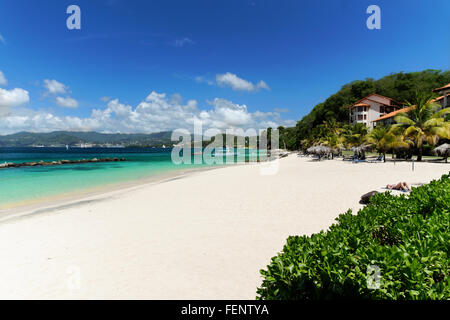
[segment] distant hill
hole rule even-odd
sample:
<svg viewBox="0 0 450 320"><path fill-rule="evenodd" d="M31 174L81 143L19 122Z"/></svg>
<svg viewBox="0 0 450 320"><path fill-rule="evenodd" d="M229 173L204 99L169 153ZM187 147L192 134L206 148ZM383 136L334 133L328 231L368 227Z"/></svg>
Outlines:
<svg viewBox="0 0 450 320"><path fill-rule="evenodd" d="M147 134L123 134L119 133L113 134L109 134L94 132L82 132L60 131L44 133L21 132L8 135L0 136L0 146L7 147L45 146L75 146L81 143L86 144L91 144L97 146L117 145L124 146L154 146L156 147L164 145L171 146L174 142L171 141L171 133L170 131Z"/></svg>

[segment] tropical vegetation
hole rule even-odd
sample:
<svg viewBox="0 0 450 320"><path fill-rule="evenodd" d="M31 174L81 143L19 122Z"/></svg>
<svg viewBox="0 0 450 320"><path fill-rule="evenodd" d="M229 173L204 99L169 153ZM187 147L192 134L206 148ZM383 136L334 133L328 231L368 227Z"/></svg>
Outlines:
<svg viewBox="0 0 450 320"><path fill-rule="evenodd" d="M450 226L450 175L443 175L441 179L413 189L408 197L392 195L388 192L378 194L370 199L370 203L354 216L350 210L338 217L336 222L328 230L309 236L290 236L281 252L273 258L265 270L260 270L264 280L257 290L258 299L279 299L283 300L308 299L437 299L446 300L450 299L450 260L449 253L450 235L448 231Z"/></svg>
<svg viewBox="0 0 450 320"><path fill-rule="evenodd" d="M398 157L402 156L411 158L413 154L417 154L417 160L421 161L424 154L431 154L432 149L437 145L449 142L450 136L449 108L441 109L439 104L434 101L436 95L432 95L432 90L450 82L450 71L427 70L422 72L402 73L392 74L378 80L368 79L361 81L357 81L344 85L339 92L333 95L324 102L315 106L311 112L297 123L296 127L290 128L280 128L280 139L291 150L301 150L305 151L312 146L329 146L333 151L363 146L374 149L383 155L384 162L389 151ZM398 101L403 102L409 112L401 113L395 117L396 124L389 127L378 127L371 131L363 124L352 125L348 123L348 106L371 93L375 93L390 97Z"/></svg>
<svg viewBox="0 0 450 320"><path fill-rule="evenodd" d="M450 112L450 108L441 109L441 105L433 101L431 95L423 94L417 94L415 106L407 101L410 109L409 112L400 114L395 117L396 124L392 124L392 132L399 132L418 149L418 161L422 161L423 147L424 142L426 142L432 146L436 145L440 138L445 139L450 139L450 122L445 120L444 116Z"/></svg>

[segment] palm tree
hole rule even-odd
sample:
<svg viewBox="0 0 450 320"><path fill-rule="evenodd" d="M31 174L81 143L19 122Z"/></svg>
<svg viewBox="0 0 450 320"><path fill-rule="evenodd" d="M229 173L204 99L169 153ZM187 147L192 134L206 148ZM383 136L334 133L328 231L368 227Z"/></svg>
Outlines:
<svg viewBox="0 0 450 320"><path fill-rule="evenodd" d="M377 151L383 154L383 161L386 162L386 155L387 151L391 149L395 140L396 140L396 136L391 132L390 132L388 128L383 126L378 126L369 133L367 140L371 146L376 147Z"/></svg>
<svg viewBox="0 0 450 320"><path fill-rule="evenodd" d="M407 148L411 145L406 141L405 142L402 135L396 135L390 128L383 126L378 126L372 130L368 136L367 140L371 146L376 147L377 151L383 154L383 161L386 162L386 153L392 149L394 154L394 150L401 148Z"/></svg>
<svg viewBox="0 0 450 320"><path fill-rule="evenodd" d="M445 120L444 116L450 112L450 108L446 108L439 110L441 106L431 99L431 95L416 94L415 106L408 102L406 103L410 108L409 112L400 114L395 117L396 124L392 125L393 132L396 133L403 129L405 138L410 139L418 149L418 154L417 161L422 161L423 143L427 142L431 145L435 145L439 138L450 139L450 122Z"/></svg>
<svg viewBox="0 0 450 320"><path fill-rule="evenodd" d="M331 133L337 135L342 131L341 127L339 122L336 121L336 119L333 118L323 121L323 124L322 124L328 133Z"/></svg>
<svg viewBox="0 0 450 320"><path fill-rule="evenodd" d="M345 125L342 131L342 133L343 139L347 147L359 146L363 144L365 142L367 133L368 131L367 127L363 124L361 123L357 123L354 125Z"/></svg>

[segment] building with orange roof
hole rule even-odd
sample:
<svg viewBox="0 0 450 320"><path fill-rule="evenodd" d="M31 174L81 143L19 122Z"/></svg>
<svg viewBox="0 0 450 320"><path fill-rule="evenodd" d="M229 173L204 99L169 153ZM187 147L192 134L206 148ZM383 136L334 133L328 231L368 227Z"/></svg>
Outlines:
<svg viewBox="0 0 450 320"><path fill-rule="evenodd" d="M450 83L442 87L434 89L433 92L436 92L443 95L439 97L434 100L439 103L440 103L443 108L450 107L450 102L448 98L448 97L450 94Z"/></svg>
<svg viewBox="0 0 450 320"><path fill-rule="evenodd" d="M448 103L447 103L446 107L450 107L450 101L448 99L450 96L450 94L446 94L446 96L441 96L434 99L432 100L439 103L443 108L445 104L445 98L447 98Z"/></svg>
<svg viewBox="0 0 450 320"><path fill-rule="evenodd" d="M376 94L371 94L357 101L352 105L348 107L349 109L349 122L352 124L361 123L365 124L369 128L373 128L375 123L373 121L385 115L402 108L402 105L398 102L391 98Z"/></svg>
<svg viewBox="0 0 450 320"><path fill-rule="evenodd" d="M371 120L372 124L371 129L381 124L387 126L395 123L395 116L401 113L408 112L416 107L415 105L410 107L400 108L391 112L385 114L373 120ZM442 87L434 89L433 92L442 93L443 95L432 100L438 103L443 107L450 107L450 103L449 99L450 93L450 83ZM356 103L360 103L359 101Z"/></svg>
<svg viewBox="0 0 450 320"><path fill-rule="evenodd" d="M408 112L416 107L417 106L409 106L411 107L406 107L389 113L384 115L379 118L372 121L373 123L373 127L377 127L375 126L380 125L388 126L394 123L395 123L395 116L402 113Z"/></svg>

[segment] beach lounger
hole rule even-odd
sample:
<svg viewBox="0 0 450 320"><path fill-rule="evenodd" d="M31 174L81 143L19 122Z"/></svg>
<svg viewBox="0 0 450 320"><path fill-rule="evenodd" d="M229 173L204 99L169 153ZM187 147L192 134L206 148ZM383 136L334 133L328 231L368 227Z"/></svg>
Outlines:
<svg viewBox="0 0 450 320"><path fill-rule="evenodd" d="M344 161L353 161L358 158L355 158L357 157L351 156L348 158L347 159L344 155L343 160Z"/></svg>
<svg viewBox="0 0 450 320"><path fill-rule="evenodd" d="M379 156L377 159L373 160L367 160L367 162L372 163L378 163L383 162L383 156Z"/></svg>
<svg viewBox="0 0 450 320"><path fill-rule="evenodd" d="M405 190L395 189L391 189L383 187L384 188L380 188L388 191L394 191L406 193L410 193L412 191L410 190Z"/></svg>

